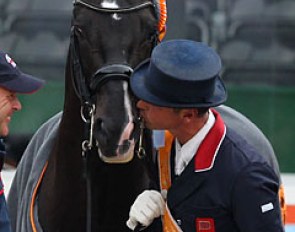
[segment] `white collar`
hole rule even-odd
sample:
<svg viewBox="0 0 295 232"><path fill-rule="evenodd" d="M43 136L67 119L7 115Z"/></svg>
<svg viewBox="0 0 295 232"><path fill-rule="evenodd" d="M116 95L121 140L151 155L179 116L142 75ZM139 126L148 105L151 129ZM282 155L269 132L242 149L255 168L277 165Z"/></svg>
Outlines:
<svg viewBox="0 0 295 232"><path fill-rule="evenodd" d="M210 130L213 126L215 122L215 118L211 110L209 110L209 116L207 121L201 129L187 142L183 145L181 146L179 142L176 137L175 148L175 153L176 151L175 160L175 173L176 175L180 175L184 169L195 155L201 143L204 139Z"/></svg>

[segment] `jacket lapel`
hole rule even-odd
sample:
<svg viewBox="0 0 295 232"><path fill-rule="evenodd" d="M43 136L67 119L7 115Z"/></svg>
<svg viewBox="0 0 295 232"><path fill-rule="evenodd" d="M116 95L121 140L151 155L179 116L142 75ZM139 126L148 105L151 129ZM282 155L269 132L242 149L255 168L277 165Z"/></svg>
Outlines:
<svg viewBox="0 0 295 232"><path fill-rule="evenodd" d="M168 204L171 209L176 206L183 201L199 188L201 187L205 180L207 175L209 175L209 171L213 168L215 160L221 144L223 142L226 132L225 124L218 113L214 110L212 110L214 114L215 118L215 123L200 145L198 150L194 157L189 163L183 172L173 183L168 192L167 200Z"/></svg>
<svg viewBox="0 0 295 232"><path fill-rule="evenodd" d="M194 161L192 160L188 165L181 175L174 181L168 192L167 198L167 202L170 209L172 209L189 197L192 194L200 188L204 182L206 177L205 177L204 173L196 173L194 170Z"/></svg>

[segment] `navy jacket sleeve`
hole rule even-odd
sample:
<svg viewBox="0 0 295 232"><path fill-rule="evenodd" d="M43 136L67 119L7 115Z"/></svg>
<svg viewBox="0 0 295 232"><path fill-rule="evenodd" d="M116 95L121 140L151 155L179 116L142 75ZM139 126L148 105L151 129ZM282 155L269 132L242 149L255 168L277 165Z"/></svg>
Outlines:
<svg viewBox="0 0 295 232"><path fill-rule="evenodd" d="M283 231L282 226L282 222L280 219L280 207L278 195L279 186L278 185L279 181L273 170L267 165L262 165L261 163L253 164L245 167L240 173L236 180L232 194L233 194L232 203L233 201L233 213L237 226L241 232L247 232L251 231L260 232L278 232Z"/></svg>

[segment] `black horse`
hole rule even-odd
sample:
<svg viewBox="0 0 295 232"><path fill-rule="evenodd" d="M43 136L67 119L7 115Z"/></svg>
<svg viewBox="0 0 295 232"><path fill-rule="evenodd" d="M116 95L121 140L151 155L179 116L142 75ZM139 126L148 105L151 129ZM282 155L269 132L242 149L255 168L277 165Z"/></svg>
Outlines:
<svg viewBox="0 0 295 232"><path fill-rule="evenodd" d="M55 120L56 126L40 130L32 140L19 166L17 175L23 171L29 175L22 173L22 178L28 178L20 183L13 183L8 202L10 206L16 203L23 204L24 210L16 212L11 211L13 230L18 231L121 231L129 231L125 223L128 218L129 209L138 194L151 186L150 165L152 161L152 146L150 132L139 128L140 124L135 109L135 102L129 89L128 78L134 68L142 61L148 58L153 48L160 40L160 33L164 27L165 7L164 1L160 2L149 0L119 0L115 1L101 0L74 0L74 6L71 33L71 39L66 68L65 93L65 101L61 120ZM140 138L140 145L135 145L139 138L139 133L148 135ZM25 199L26 203L17 196L20 192ZM50 140L50 145L44 145L44 140ZM133 154L135 150L139 150L139 156ZM148 154L144 154L143 145Z"/></svg>

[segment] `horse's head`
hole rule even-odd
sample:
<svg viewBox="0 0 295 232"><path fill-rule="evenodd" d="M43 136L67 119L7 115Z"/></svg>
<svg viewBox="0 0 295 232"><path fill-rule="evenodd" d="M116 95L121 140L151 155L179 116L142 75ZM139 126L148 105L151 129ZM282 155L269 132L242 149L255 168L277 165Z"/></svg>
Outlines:
<svg viewBox="0 0 295 232"><path fill-rule="evenodd" d="M159 31L162 31L165 25L165 2L161 0L154 1L150 0L75 0L72 24L71 47L70 54L74 87L82 103L81 113L84 117L85 123L89 122L90 137L85 146L96 146L100 157L106 162L127 162L132 159L137 136L136 136L138 116L135 109L135 103L129 90L128 79L134 68L142 61L149 57L152 49L159 40Z"/></svg>

